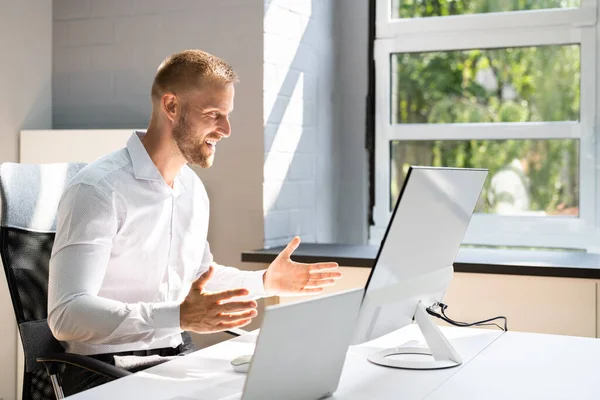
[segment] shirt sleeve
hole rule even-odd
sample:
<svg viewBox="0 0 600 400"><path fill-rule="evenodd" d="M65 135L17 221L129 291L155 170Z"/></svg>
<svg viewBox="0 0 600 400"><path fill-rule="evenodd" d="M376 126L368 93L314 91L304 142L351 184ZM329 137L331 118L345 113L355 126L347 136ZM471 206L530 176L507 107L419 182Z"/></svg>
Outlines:
<svg viewBox="0 0 600 400"><path fill-rule="evenodd" d="M248 289L249 293L248 298L258 298L268 296L264 289L263 276L266 270L254 271L243 271L233 267L224 266L214 263L213 256L208 242L206 242L202 261L199 269L196 275L196 279L209 268L211 264L215 268L213 276L207 284L206 289L213 292L234 289L243 288ZM243 298L237 298L238 301Z"/></svg>
<svg viewBox="0 0 600 400"><path fill-rule="evenodd" d="M112 243L118 228L118 218L114 201L92 186L84 184L77 184L67 189L58 206L56 235L49 267L48 308L48 323L55 337L59 340L113 345L131 343L141 343L149 345L153 342L181 332L179 314L179 304L175 302L153 303L138 303L128 304L98 296L110 258Z"/></svg>

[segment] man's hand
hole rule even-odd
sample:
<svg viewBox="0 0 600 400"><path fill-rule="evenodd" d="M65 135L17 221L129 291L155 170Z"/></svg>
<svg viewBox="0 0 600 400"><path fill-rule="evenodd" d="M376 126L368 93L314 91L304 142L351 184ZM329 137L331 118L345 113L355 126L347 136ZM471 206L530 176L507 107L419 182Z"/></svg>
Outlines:
<svg viewBox="0 0 600 400"><path fill-rule="evenodd" d="M254 300L244 301L231 301L233 297L245 296L249 294L248 289L237 289L211 293L204 290L207 283L214 273L212 265L208 270L201 275L193 284L186 298L180 307L180 323L181 329L198 333L218 332L247 325L257 314L257 304Z"/></svg>
<svg viewBox="0 0 600 400"><path fill-rule="evenodd" d="M340 279L342 275L339 271L330 271L338 267L337 263L332 262L309 264L293 262L290 258L293 252L300 245L300 237L295 237L270 265L263 277L265 291L270 294L277 295L317 294L323 292L323 288L334 284L336 279Z"/></svg>

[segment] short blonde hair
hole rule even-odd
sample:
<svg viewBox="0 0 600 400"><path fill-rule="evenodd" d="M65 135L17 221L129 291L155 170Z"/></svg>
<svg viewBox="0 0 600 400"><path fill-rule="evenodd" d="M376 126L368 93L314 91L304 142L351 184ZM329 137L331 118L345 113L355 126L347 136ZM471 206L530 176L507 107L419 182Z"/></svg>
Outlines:
<svg viewBox="0 0 600 400"><path fill-rule="evenodd" d="M170 55L162 62L158 69L153 82L151 94L153 100L158 100L167 92L180 93L185 91L190 88L197 88L206 83L219 83L226 84L239 82L237 75L231 66L223 60L206 52L199 50L187 50Z"/></svg>

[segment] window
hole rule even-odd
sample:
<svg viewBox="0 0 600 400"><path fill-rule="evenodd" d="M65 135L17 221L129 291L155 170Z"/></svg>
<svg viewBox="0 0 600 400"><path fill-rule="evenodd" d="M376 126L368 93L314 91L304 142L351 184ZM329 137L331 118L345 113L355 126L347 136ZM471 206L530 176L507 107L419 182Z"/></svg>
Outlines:
<svg viewBox="0 0 600 400"><path fill-rule="evenodd" d="M596 121L596 97L598 85L596 18L597 0L377 0L375 44L375 204L370 238L372 243L380 242L409 165L488 168L490 173L464 240L464 244L592 249L600 247L600 185Z"/></svg>

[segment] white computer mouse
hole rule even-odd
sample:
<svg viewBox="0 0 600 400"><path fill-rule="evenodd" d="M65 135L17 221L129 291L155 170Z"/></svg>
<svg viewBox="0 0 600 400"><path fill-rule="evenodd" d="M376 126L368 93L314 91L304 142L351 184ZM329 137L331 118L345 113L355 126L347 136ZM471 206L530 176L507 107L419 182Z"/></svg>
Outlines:
<svg viewBox="0 0 600 400"><path fill-rule="evenodd" d="M252 357L251 355L244 355L237 357L230 362L235 372L245 373L248 371Z"/></svg>

